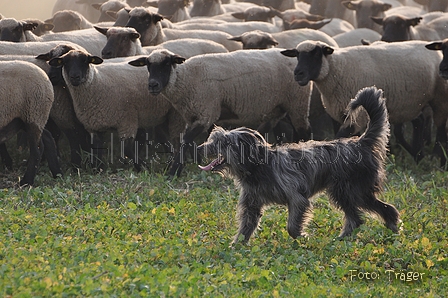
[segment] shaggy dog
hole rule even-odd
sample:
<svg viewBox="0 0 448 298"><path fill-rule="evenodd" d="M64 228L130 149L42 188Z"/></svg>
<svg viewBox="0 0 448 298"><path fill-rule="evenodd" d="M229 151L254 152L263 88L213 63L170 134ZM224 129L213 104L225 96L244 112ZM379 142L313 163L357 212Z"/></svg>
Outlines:
<svg viewBox="0 0 448 298"><path fill-rule="evenodd" d="M206 142L198 147L198 152L208 158L214 158L212 162L206 166L199 166L204 171L216 171L234 178L236 184L240 189L238 208L239 229L232 243L238 242L241 235L243 242L247 242L258 226L265 206L272 204L286 205L288 209L288 218L287 229L290 236L294 238L305 235L303 230L310 218L312 206L309 199L318 192L326 190L331 203L345 213L345 223L339 237L350 235L352 231L363 223L362 212L375 213L383 219L387 228L398 233L399 214L395 207L377 199L377 194L382 191L382 187L385 177L384 160L386 156L389 133L388 115L382 92L374 87L361 89L348 106L348 115L354 116L358 107L363 106L370 118L370 123L364 134L358 137L325 141L312 141L282 145L273 148L257 131L243 127L228 131L220 127L215 127Z"/></svg>

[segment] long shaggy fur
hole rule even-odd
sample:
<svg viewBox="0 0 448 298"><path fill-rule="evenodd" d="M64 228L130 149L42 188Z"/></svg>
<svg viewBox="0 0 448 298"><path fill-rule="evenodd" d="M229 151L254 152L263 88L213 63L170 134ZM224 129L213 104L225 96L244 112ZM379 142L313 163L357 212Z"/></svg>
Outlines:
<svg viewBox="0 0 448 298"><path fill-rule="evenodd" d="M353 114L362 105L370 117L370 123L365 133L359 137L329 141L311 141L272 147L257 131L243 127L228 131L220 127L214 129L205 143L198 147L200 153L209 158L216 158L208 165L199 168L225 173L234 178L240 190L238 209L239 230L234 239L236 243L242 234L246 243L258 226L265 206L272 204L286 205L288 209L288 217L287 230L291 237L295 238L305 234L303 230L311 216L312 207L309 199L318 192L326 190L332 203L345 214L345 222L340 237L350 235L352 231L363 223L362 212L377 213L385 222L385 226L398 233L399 214L395 207L377 199L377 194L382 191L383 182L385 178L384 161L389 134L389 125L387 112L382 92L374 87L361 89L348 107L348 115Z"/></svg>

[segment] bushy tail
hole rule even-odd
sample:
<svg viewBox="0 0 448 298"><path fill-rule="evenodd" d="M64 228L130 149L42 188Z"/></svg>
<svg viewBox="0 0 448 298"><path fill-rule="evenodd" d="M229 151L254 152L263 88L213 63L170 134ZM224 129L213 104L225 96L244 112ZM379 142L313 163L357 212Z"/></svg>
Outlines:
<svg viewBox="0 0 448 298"><path fill-rule="evenodd" d="M359 90L354 99L348 104L348 115L350 116L357 115L356 111L361 105L366 110L370 118L370 121L366 130L359 140L362 144L380 152L385 155L390 133L388 114L385 101L382 90L373 86L371 87L367 87Z"/></svg>

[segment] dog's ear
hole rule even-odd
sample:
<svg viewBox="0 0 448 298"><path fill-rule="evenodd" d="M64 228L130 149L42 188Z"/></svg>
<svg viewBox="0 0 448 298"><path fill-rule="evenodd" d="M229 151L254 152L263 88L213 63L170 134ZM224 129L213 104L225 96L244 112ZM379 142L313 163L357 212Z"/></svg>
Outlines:
<svg viewBox="0 0 448 298"><path fill-rule="evenodd" d="M239 135L239 144L241 155L242 153L241 159L246 165L248 168L259 165L267 163L268 151L268 147L266 142L262 136L258 132L254 131L241 131Z"/></svg>

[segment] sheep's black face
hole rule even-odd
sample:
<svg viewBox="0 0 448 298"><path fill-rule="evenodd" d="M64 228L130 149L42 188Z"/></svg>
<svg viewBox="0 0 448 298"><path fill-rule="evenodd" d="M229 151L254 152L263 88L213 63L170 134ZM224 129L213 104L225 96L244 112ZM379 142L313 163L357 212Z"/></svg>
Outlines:
<svg viewBox="0 0 448 298"><path fill-rule="evenodd" d="M156 23L151 14L148 13L148 14L132 16L129 19L125 27L130 27L135 28L138 33L142 35L147 31L147 29L151 27L151 25Z"/></svg>
<svg viewBox="0 0 448 298"><path fill-rule="evenodd" d="M163 61L154 63L148 63L147 66L149 73L148 87L149 91L152 95L157 95L161 93L163 89L167 86L169 81L171 72L173 65L171 57L167 56Z"/></svg>
<svg viewBox="0 0 448 298"><path fill-rule="evenodd" d="M297 57L298 63L294 71L294 76L295 80L299 83L299 85L303 86L307 85L310 81L315 80L319 75L321 68L322 64L322 60L324 55L321 47L316 47L310 51L298 52Z"/></svg>
<svg viewBox="0 0 448 298"><path fill-rule="evenodd" d="M1 41L20 42L23 35L23 28L22 24L18 23L17 24L17 25L13 27L0 27L0 39Z"/></svg>
<svg viewBox="0 0 448 298"><path fill-rule="evenodd" d="M90 64L99 64L103 62L103 61L100 57L92 56L85 52L73 50L59 58L55 58L50 60L49 64L53 67L59 68L63 66L64 79L66 83L76 87L86 82L88 79L90 67Z"/></svg>
<svg viewBox="0 0 448 298"><path fill-rule="evenodd" d="M399 16L394 16L385 19L382 24L383 28L383 33L381 41L390 42L406 41L411 39L410 32L410 27L414 25L410 21L410 20L403 18Z"/></svg>

